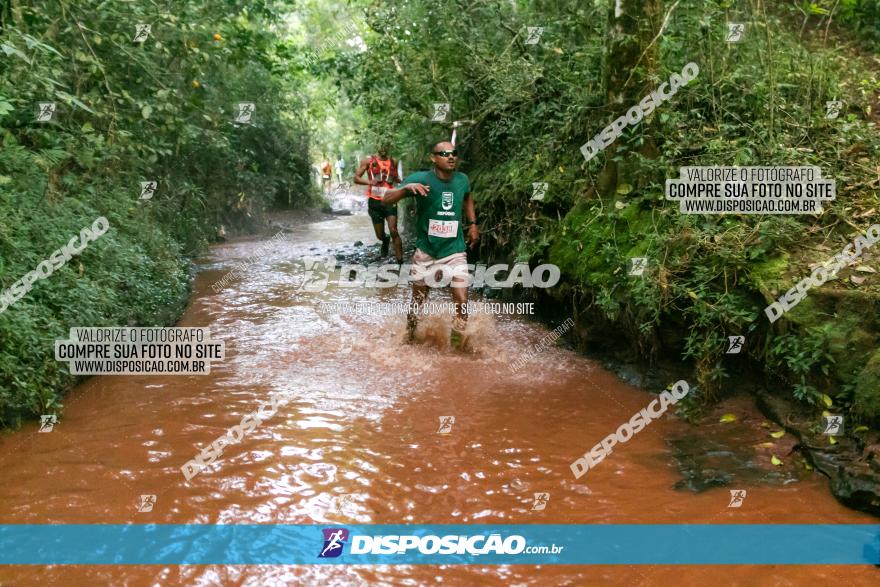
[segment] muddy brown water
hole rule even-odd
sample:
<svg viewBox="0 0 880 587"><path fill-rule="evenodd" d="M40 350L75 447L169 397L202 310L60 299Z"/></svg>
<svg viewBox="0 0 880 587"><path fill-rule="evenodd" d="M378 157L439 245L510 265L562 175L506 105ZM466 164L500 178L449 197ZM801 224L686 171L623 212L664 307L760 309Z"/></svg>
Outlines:
<svg viewBox="0 0 880 587"><path fill-rule="evenodd" d="M814 472L768 478L735 477L731 485L697 493L673 487L683 479L672 453L711 437L714 455L725 440L752 455L758 471L769 456L755 447L743 422L761 420L748 400L739 400L740 423L701 430L669 415L651 424L579 481L574 479L568 464L653 400L653 395L624 383L592 360L559 348L549 348L514 375L509 366L550 330L522 317L477 316L473 321L472 354L454 353L429 338L420 345L403 346L404 316L336 315L320 311L320 302L407 301L406 289L376 290L331 287L320 293L296 292L302 276L293 260L361 240L371 247L375 239L365 215L296 224L289 238L262 252L241 277L218 292L211 287L237 264L258 253L268 239L243 239L215 246L201 262L191 302L179 326L210 326L213 336L225 339L227 357L206 376L105 376L91 378L68 395L62 420L51 433L38 433L35 423L0 439L0 523L168 523L510 523L693 523L876 523L875 519L842 506L831 496L826 478ZM880 570L867 566L512 566L103 566L1 567L0 585L588 585L802 585L845 580L855 584L879 584ZM179 468L273 393L284 393L288 403L188 483ZM157 495L153 512L137 513L140 494ZM535 491L551 494L545 511L530 511ZM742 507L728 508L731 487L748 491ZM352 498L339 514L328 511L331 500L346 493ZM437 435L440 416L455 416L453 432ZM432 326L442 334L448 319Z"/></svg>

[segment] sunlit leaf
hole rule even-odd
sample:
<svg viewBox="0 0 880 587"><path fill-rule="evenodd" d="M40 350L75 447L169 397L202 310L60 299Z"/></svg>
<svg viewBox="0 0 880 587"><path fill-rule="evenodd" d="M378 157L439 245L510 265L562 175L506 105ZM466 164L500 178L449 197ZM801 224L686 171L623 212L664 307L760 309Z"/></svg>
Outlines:
<svg viewBox="0 0 880 587"><path fill-rule="evenodd" d="M720 423L727 423L734 422L737 420L737 416L734 414L729 413L721 416L719 420Z"/></svg>
<svg viewBox="0 0 880 587"><path fill-rule="evenodd" d="M33 62L22 52L10 44L5 43L2 45L0 47L7 55L15 55L29 64Z"/></svg>
<svg viewBox="0 0 880 587"><path fill-rule="evenodd" d="M776 466L781 466L783 463L783 461L774 455L774 456L771 457L771 463Z"/></svg>
<svg viewBox="0 0 880 587"><path fill-rule="evenodd" d="M770 436L777 439L782 437L786 434L785 433L784 431L777 431L770 433Z"/></svg>

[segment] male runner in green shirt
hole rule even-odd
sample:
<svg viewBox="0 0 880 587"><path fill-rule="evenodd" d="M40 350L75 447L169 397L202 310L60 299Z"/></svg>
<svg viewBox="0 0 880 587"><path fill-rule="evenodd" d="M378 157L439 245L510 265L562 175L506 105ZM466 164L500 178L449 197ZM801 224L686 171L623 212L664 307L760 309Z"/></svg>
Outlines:
<svg viewBox="0 0 880 587"><path fill-rule="evenodd" d="M445 141L434 144L431 150L432 170L412 173L399 186L384 193L383 202L386 206L394 205L404 197L417 195L416 250L413 256L410 277L412 284L412 302L407 318L407 337L410 342L414 340L417 318L416 310L426 302L428 294L427 276L431 283L438 283L437 273L450 274L453 299L456 305L450 341L452 348L461 348L467 319L467 264L466 245L472 248L479 239L474 203L467 175L456 171L457 151L451 143ZM467 227L466 238L463 227Z"/></svg>

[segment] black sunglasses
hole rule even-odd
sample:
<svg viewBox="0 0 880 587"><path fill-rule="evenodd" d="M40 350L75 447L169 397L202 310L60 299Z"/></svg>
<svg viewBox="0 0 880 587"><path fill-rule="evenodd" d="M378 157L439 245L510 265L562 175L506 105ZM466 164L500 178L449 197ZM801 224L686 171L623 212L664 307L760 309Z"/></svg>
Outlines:
<svg viewBox="0 0 880 587"><path fill-rule="evenodd" d="M451 157L449 156L457 157L458 155L458 151L456 150L445 150L447 151L432 152L433 155L435 155L443 157Z"/></svg>

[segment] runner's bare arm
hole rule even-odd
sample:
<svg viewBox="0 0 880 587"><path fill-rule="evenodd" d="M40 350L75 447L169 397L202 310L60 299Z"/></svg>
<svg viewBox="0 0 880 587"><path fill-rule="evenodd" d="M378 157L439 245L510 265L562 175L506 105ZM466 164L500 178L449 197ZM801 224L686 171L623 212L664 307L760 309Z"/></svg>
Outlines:
<svg viewBox="0 0 880 587"><path fill-rule="evenodd" d="M387 206L393 205L406 196L416 194L425 197L430 190L430 186L418 183L412 183L410 184L403 185L395 189L390 189L386 191L383 197L383 203Z"/></svg>
<svg viewBox="0 0 880 587"><path fill-rule="evenodd" d="M465 222L468 226L468 231L466 237L466 241L469 247L472 249L479 239L480 237L479 231L476 222L476 216L474 200L471 192L468 192L464 198L463 203Z"/></svg>
<svg viewBox="0 0 880 587"><path fill-rule="evenodd" d="M375 183L371 180L367 179L362 179L362 175L366 172L369 164L369 159L363 159L354 174L354 183L356 184L372 186Z"/></svg>

